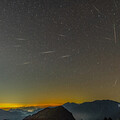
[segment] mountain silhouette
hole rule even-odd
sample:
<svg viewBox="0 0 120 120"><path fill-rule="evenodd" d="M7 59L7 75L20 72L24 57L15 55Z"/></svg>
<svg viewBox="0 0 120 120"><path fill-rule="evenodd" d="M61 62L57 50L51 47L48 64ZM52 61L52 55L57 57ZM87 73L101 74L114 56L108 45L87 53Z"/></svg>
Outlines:
<svg viewBox="0 0 120 120"><path fill-rule="evenodd" d="M71 112L72 112L72 113L74 116L76 120L82 120L80 119L87 120L102 120L106 117L110 117L114 120L119 119L120 117L120 103L114 101L108 100L95 100L97 101L90 102L86 102L81 104L71 103L67 103L63 105L63 106Z"/></svg>
<svg viewBox="0 0 120 120"><path fill-rule="evenodd" d="M39 113L34 114L31 116L29 116L23 119L24 120L75 120L72 114L73 113L71 113L66 109L62 106L57 106L59 107L51 108L45 108L45 109L38 112Z"/></svg>
<svg viewBox="0 0 120 120"><path fill-rule="evenodd" d="M0 109L0 120L19 120L23 119L23 114L20 112L13 112L7 111Z"/></svg>

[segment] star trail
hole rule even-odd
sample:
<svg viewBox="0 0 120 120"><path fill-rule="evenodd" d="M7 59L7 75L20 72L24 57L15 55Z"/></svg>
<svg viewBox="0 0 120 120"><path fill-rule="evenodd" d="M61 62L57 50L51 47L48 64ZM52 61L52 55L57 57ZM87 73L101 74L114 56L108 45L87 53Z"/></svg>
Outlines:
<svg viewBox="0 0 120 120"><path fill-rule="evenodd" d="M120 0L27 0L2 0L0 3L0 103L4 103L23 104L25 105L30 104L62 104L66 102L81 102L90 101L98 99L109 99L113 100L120 101L119 90L120 92L120 33Z"/></svg>

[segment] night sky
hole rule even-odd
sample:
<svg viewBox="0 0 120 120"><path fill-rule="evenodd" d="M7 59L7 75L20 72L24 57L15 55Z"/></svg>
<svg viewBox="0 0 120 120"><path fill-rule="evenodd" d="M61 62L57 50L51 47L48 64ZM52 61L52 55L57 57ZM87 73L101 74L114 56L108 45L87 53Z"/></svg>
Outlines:
<svg viewBox="0 0 120 120"><path fill-rule="evenodd" d="M78 103L100 99L108 99L115 100L120 102L120 33L120 0L1 0L0 3L0 103L12 103L17 104L17 103L26 105L29 104L61 104L67 102L76 102Z"/></svg>

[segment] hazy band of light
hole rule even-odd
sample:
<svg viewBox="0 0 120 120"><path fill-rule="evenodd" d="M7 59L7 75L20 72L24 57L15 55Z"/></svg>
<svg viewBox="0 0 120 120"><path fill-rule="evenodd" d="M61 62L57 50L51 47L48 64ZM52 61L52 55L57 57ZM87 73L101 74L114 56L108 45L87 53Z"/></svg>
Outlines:
<svg viewBox="0 0 120 120"><path fill-rule="evenodd" d="M17 108L24 107L28 107L32 106L39 107L43 108L48 107L60 106L62 104L31 104L27 105L21 104L7 103L2 103L4 104L0 104L0 109L4 109Z"/></svg>

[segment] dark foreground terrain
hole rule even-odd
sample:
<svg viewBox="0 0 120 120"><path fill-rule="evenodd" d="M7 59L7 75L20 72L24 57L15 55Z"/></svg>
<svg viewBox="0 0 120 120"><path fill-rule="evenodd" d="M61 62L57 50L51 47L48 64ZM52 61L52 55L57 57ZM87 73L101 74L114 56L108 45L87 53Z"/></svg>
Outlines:
<svg viewBox="0 0 120 120"><path fill-rule="evenodd" d="M23 119L24 120L75 120L72 114L72 112L71 114L68 110L61 106L57 106L59 107L51 108L46 108L43 110L37 113L32 115L33 116L29 116Z"/></svg>

